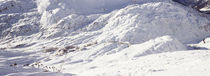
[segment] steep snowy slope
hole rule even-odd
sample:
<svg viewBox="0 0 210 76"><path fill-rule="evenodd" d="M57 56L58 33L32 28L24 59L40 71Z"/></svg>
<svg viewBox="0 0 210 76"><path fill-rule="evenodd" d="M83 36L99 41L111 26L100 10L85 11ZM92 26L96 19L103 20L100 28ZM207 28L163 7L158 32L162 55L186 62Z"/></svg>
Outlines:
<svg viewBox="0 0 210 76"><path fill-rule="evenodd" d="M18 37L16 36L27 36L31 35L35 33L38 33L40 29L39 30L39 25L40 15L36 10L36 2L32 1L24 0L4 0L0 2L0 34L0 38L5 39Z"/></svg>
<svg viewBox="0 0 210 76"><path fill-rule="evenodd" d="M158 76L156 75L166 76L170 75L175 76L195 76L200 75L205 76L209 75L210 71L209 59L210 57L208 48L208 44L197 47L191 43L198 43L210 35L210 20L208 20L207 14L201 13L194 9L172 1L173 0L29 0L2 0L0 3L2 11L0 13L0 67L3 71L0 75L46 75L71 76L72 74L79 75L89 75L93 76L97 75L106 76L115 75L126 76Z"/></svg>
<svg viewBox="0 0 210 76"><path fill-rule="evenodd" d="M157 37L166 35L170 35L173 36L179 40L184 43L188 43L196 40L206 36L208 35L209 26L210 26L208 21L204 18L200 17L194 13L190 13L191 10L187 10L187 11L179 6L175 6L170 3L166 3L158 2L156 3L147 3L140 5L134 5L128 6L120 10L111 13L104 17L104 16L101 17L96 20L95 23L105 23L104 25L102 24L97 25L97 24L89 26L87 26L89 31L90 30L94 30L96 28L103 30L103 32L101 36L100 36L98 40L101 41L105 40L106 41L113 41L128 42L132 44L135 44L143 42L148 40L149 39ZM104 20L102 21L97 21L99 20ZM205 27L207 28L202 28Z"/></svg>

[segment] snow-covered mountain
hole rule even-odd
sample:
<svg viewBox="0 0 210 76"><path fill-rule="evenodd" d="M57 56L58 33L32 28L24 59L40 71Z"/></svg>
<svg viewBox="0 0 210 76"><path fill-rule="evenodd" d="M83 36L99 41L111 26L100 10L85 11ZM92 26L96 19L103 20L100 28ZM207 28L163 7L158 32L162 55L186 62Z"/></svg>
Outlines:
<svg viewBox="0 0 210 76"><path fill-rule="evenodd" d="M59 76L88 76L86 75L95 76L97 75L102 76L159 76L207 76L210 74L209 64L210 56L209 46L210 27L209 2L208 0L0 0L0 75L7 76L36 76L40 75Z"/></svg>

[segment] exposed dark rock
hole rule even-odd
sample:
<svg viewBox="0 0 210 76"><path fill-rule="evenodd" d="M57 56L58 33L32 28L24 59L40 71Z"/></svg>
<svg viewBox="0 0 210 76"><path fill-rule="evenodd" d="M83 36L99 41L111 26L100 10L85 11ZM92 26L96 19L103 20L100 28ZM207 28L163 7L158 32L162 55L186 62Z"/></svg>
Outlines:
<svg viewBox="0 0 210 76"><path fill-rule="evenodd" d="M210 14L210 1L208 0L173 0L173 1L177 2L186 6L189 6L203 13ZM204 8L207 10L200 10Z"/></svg>

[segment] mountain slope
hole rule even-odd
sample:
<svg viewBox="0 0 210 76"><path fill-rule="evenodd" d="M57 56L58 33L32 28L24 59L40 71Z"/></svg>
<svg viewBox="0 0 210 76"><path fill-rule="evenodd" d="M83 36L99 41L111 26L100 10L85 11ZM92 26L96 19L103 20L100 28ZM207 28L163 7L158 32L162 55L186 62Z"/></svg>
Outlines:
<svg viewBox="0 0 210 76"><path fill-rule="evenodd" d="M42 75L68 76L75 75L98 75L107 76L114 75L112 76L120 75L124 76L130 75L139 76L155 76L159 75L163 76L170 75L175 76L179 75L184 76L188 75L193 76L201 75L206 76L210 74L209 63L209 59L210 57L208 47L208 38L204 45L201 41L210 35L210 21L208 18L208 14L202 13L190 7L174 2L170 0L92 0L32 0L28 1L24 0L4 0L0 1L2 11L0 13L0 60L0 67L3 71L0 75L35 75L33 76Z"/></svg>

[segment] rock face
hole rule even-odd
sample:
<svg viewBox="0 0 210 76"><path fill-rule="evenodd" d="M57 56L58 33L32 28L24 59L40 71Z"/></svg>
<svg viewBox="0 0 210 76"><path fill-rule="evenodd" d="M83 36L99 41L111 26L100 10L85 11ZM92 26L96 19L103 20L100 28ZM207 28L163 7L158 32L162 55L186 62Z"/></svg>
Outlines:
<svg viewBox="0 0 210 76"><path fill-rule="evenodd" d="M201 12L207 13L210 14L210 1L208 0L172 0L174 1L182 4L188 6L190 6L200 11Z"/></svg>

